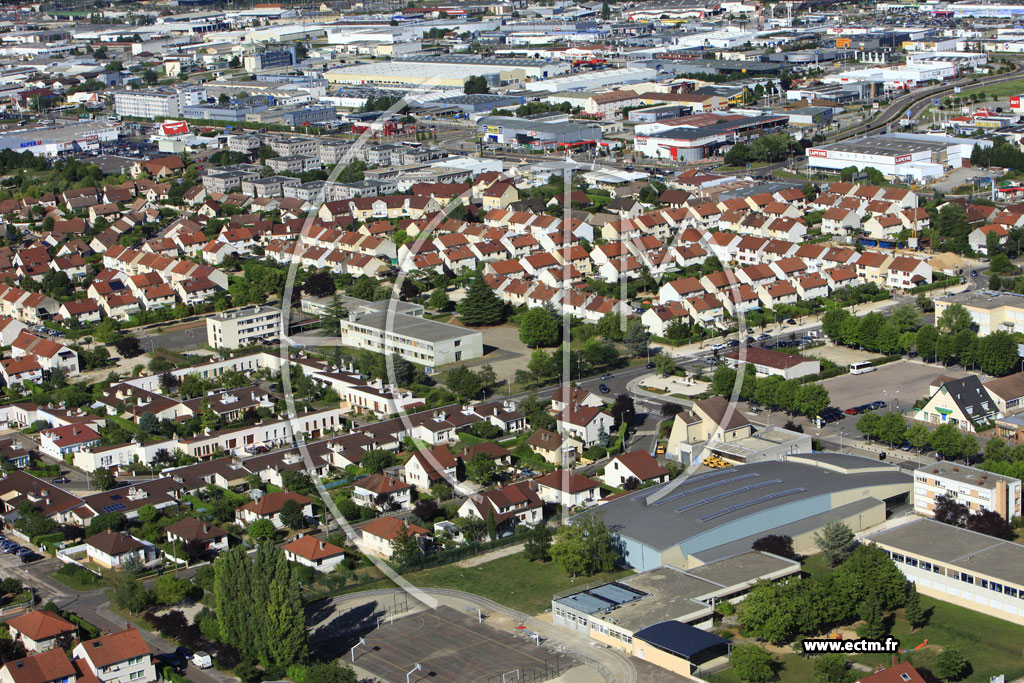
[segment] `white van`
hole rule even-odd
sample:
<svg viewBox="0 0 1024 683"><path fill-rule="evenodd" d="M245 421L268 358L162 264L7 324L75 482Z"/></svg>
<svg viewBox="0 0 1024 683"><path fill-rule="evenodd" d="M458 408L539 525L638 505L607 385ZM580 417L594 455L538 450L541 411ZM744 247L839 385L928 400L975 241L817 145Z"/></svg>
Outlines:
<svg viewBox="0 0 1024 683"><path fill-rule="evenodd" d="M191 663L201 669L212 668L212 656L205 652L199 651L195 652L191 660Z"/></svg>
<svg viewBox="0 0 1024 683"><path fill-rule="evenodd" d="M862 374L874 371L878 368L869 361L865 361L863 362L858 362L850 364L849 369L850 374Z"/></svg>

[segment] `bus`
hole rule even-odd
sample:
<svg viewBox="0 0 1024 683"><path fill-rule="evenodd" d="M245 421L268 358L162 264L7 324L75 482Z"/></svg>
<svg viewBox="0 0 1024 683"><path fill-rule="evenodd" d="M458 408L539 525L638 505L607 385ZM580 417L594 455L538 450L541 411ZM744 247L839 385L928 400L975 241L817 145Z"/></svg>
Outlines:
<svg viewBox="0 0 1024 683"><path fill-rule="evenodd" d="M878 368L869 361L850 363L849 370L850 374L862 374L874 371Z"/></svg>

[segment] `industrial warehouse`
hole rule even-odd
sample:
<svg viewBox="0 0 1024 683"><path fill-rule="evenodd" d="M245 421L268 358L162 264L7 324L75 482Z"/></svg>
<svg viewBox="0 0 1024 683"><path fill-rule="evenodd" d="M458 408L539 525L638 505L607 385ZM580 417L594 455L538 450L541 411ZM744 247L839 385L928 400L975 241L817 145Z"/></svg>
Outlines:
<svg viewBox="0 0 1024 683"><path fill-rule="evenodd" d="M0 149L9 149L18 152L29 151L38 156L55 157L65 153L99 150L101 143L117 141L120 129L117 124L93 122L51 126L0 133Z"/></svg>
<svg viewBox="0 0 1024 683"><path fill-rule="evenodd" d="M807 150L808 164L811 169L834 170L855 166L860 170L873 167L886 175L915 181L919 181L940 176L948 169L960 167L965 160L969 161L975 145L988 148L993 143L985 140L921 134L893 133L872 136L812 147Z"/></svg>
<svg viewBox="0 0 1024 683"><path fill-rule="evenodd" d="M834 453L814 453L739 465L662 484L612 500L600 507L605 523L618 531L627 564L641 572L669 565L687 570L749 550L754 540L769 533L792 536L797 552L813 551L813 535L829 520L840 519L857 533L886 521L887 510L908 501L914 479L896 466L865 457Z"/></svg>

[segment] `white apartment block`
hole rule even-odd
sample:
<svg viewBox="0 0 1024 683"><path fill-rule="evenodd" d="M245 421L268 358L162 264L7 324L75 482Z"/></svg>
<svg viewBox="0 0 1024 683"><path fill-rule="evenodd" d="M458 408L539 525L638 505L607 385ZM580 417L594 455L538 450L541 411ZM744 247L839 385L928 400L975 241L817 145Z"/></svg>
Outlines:
<svg viewBox="0 0 1024 683"><path fill-rule="evenodd" d="M140 91L136 92L117 92L114 96L115 111L117 115L151 119L159 117L167 117L176 118L181 115L181 98L177 92Z"/></svg>
<svg viewBox="0 0 1024 683"><path fill-rule="evenodd" d="M228 311L206 318L208 344L217 349L223 348L232 349L251 345L266 339L276 340L281 336L282 316L280 309L268 306L255 306Z"/></svg>
<svg viewBox="0 0 1024 683"><path fill-rule="evenodd" d="M992 510L1008 520L1021 515L1022 506L1021 495L1021 480L967 466L944 462L926 465L915 472L914 507L917 514L932 517L937 496L945 495L970 508L973 513L982 510Z"/></svg>

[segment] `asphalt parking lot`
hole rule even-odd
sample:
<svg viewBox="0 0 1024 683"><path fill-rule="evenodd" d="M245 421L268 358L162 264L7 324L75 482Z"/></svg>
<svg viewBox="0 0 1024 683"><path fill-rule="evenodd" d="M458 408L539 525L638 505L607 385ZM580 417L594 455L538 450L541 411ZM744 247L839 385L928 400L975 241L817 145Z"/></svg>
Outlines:
<svg viewBox="0 0 1024 683"><path fill-rule="evenodd" d="M363 636L366 644L356 646L354 665L383 680L393 681L404 680L411 672L411 681L448 681L464 683L497 683L503 680L547 680L567 671L579 663L570 656L541 647L524 635L517 636L478 622L476 614L463 613L446 606L399 617L378 627L373 625L373 608L361 615L370 626ZM413 672L417 662L422 668ZM352 661L350 656L344 656L343 660Z"/></svg>
<svg viewBox="0 0 1024 683"><path fill-rule="evenodd" d="M831 361L841 366L845 366L856 362L869 361L879 357L881 355L865 351L829 344L828 345L807 350L803 354L810 356Z"/></svg>
<svg viewBox="0 0 1024 683"><path fill-rule="evenodd" d="M872 372L856 375L846 374L819 382L827 389L832 400L832 406L844 410L848 408L879 400L883 400L890 404L899 401L898 409L905 411L918 400L928 396L928 386L934 378L940 375L955 379L967 376L964 372L932 366L918 361L903 360L881 366Z"/></svg>

